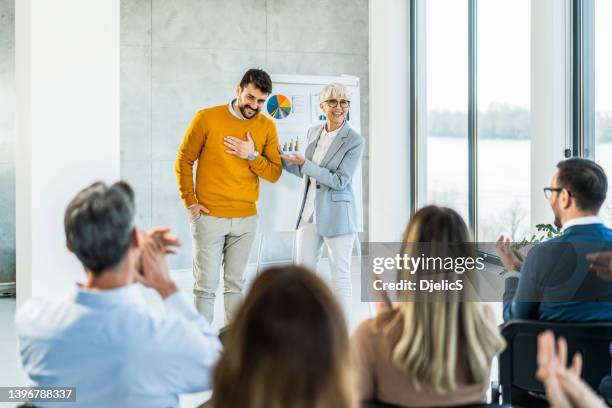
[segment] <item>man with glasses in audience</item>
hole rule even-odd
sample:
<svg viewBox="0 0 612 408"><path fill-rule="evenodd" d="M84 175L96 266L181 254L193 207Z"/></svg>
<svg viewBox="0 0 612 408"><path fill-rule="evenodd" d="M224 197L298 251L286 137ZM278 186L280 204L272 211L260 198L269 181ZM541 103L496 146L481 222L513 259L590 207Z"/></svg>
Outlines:
<svg viewBox="0 0 612 408"><path fill-rule="evenodd" d="M272 81L267 73L259 69L249 69L236 88L236 97L229 103L201 110L195 116L186 132L174 165L181 198L186 208L191 230L193 248L194 300L197 309L209 322L213 322L215 295L219 285L220 271L223 264L224 288L225 323L229 323L241 301L245 278L245 271L256 232L257 222L256 202L259 194L259 177L273 183L278 180L282 171L281 162L277 148L278 138L274 121L259 113L272 90ZM197 161L197 167L194 184L193 166Z"/></svg>
<svg viewBox="0 0 612 408"><path fill-rule="evenodd" d="M74 387L76 402L53 403L48 406L100 408L115 407L176 407L179 403L179 394L200 392L211 388L212 369L221 353L220 342L206 320L198 314L193 305L170 278L165 258L179 242L167 229L157 228L146 234L134 225L135 210L133 190L126 183L118 182L109 187L102 183L96 183L79 192L66 208L64 220L67 247L81 262L86 274L85 282L79 285L66 298L51 300L33 298L26 302L16 313L16 325L23 367L36 387ZM154 289L163 300L167 316L156 316L151 313L145 299L142 286Z"/></svg>
<svg viewBox="0 0 612 408"><path fill-rule="evenodd" d="M504 319L520 318L553 321L612 321L612 283L602 280L589 271L588 253L612 249L612 230L605 226L598 213L606 197L608 183L603 168L589 159L573 158L559 162L550 186L544 188L544 193L549 202L554 215L554 225L562 229L560 236L534 246L524 259L520 252L513 248L508 238L501 236L497 242L497 249L504 267L510 272L505 273Z"/></svg>

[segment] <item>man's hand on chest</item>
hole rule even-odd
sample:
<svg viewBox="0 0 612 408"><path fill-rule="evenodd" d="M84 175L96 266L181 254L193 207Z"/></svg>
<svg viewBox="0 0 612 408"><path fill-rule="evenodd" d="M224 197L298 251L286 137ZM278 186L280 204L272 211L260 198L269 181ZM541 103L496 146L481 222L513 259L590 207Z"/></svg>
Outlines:
<svg viewBox="0 0 612 408"><path fill-rule="evenodd" d="M224 152L238 157L244 159L255 156L255 144L251 135L248 131L246 135L247 140L242 140L237 137L233 136L228 136L224 137L224 145L229 148Z"/></svg>

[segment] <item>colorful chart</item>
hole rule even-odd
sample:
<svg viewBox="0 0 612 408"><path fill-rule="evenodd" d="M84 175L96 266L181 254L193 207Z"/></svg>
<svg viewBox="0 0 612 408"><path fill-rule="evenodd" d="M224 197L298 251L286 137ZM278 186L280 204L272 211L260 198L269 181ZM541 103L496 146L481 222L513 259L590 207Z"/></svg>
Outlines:
<svg viewBox="0 0 612 408"><path fill-rule="evenodd" d="M267 105L267 112L275 119L283 119L290 115L292 108L291 101L285 96L281 94L271 96L268 100Z"/></svg>

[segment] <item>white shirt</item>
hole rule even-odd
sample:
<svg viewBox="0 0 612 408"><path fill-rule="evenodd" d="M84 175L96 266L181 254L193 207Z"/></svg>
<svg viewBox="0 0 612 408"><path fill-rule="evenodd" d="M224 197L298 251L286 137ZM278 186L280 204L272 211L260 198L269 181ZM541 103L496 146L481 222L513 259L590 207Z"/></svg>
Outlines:
<svg viewBox="0 0 612 408"><path fill-rule="evenodd" d="M211 388L211 372L221 352L221 345L216 334L212 332L208 323L197 311L184 293L178 292L167 297L164 301L167 317L156 317L150 313L139 283L111 290L91 291L78 288L67 298L55 300L31 298L18 311L15 318L23 366L35 386L76 387L76 403L49 403L50 407L94 408L123 407L179 407L179 394L200 392ZM42 408L48 405L36 403Z"/></svg>
<svg viewBox="0 0 612 408"><path fill-rule="evenodd" d="M569 228L573 226L581 225L602 224L604 223L603 219L598 216L587 216L585 217L579 217L569 220L562 226L561 231L562 232Z"/></svg>
<svg viewBox="0 0 612 408"><path fill-rule="evenodd" d="M316 165L320 165L334 139L342 128L341 127L331 132L327 132L324 126L313 155L312 160ZM313 219L312 223L316 223L315 199L316 189L316 180L310 176L309 182L309 186L306 197L304 209L302 213L302 219L306 222L310 222L311 215Z"/></svg>

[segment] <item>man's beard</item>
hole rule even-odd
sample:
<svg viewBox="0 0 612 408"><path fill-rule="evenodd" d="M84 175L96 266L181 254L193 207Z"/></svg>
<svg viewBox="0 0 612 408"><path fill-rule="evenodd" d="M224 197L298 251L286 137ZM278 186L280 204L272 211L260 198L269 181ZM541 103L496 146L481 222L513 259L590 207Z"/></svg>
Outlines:
<svg viewBox="0 0 612 408"><path fill-rule="evenodd" d="M259 109L257 109L253 111L252 108L250 108L249 106L248 111L253 112L252 114L248 114L247 111L247 106L241 106L239 102L237 104L242 116L249 119L253 117L258 113L259 113Z"/></svg>

